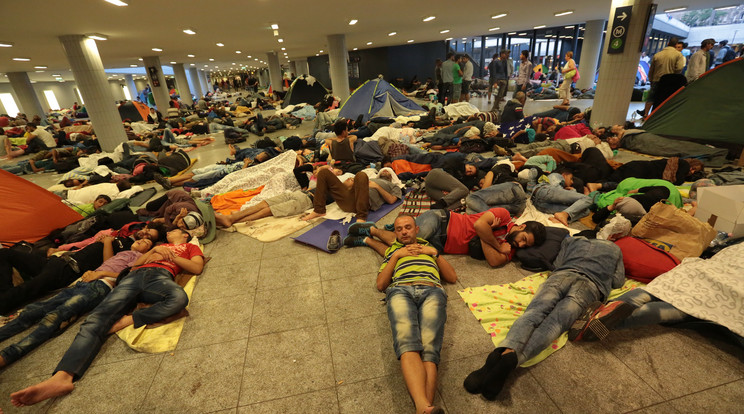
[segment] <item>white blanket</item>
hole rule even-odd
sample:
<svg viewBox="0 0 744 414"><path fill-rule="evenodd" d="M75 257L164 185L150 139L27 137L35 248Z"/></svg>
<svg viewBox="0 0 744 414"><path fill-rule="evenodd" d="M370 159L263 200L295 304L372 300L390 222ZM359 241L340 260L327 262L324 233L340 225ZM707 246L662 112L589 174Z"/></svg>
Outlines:
<svg viewBox="0 0 744 414"><path fill-rule="evenodd" d="M444 107L444 111L448 116L456 118L462 116L468 116L481 112L478 108L468 102L458 102L460 103L451 104Z"/></svg>

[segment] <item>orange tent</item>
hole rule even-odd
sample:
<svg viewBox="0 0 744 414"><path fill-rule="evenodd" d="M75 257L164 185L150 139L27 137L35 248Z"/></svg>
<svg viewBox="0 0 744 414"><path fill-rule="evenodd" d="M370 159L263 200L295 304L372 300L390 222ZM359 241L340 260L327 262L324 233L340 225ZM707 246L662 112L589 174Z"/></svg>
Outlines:
<svg viewBox="0 0 744 414"><path fill-rule="evenodd" d="M29 181L0 169L0 243L7 246L23 240L30 242L35 242L49 234L53 230L64 227L83 218L82 216L63 203L59 197Z"/></svg>

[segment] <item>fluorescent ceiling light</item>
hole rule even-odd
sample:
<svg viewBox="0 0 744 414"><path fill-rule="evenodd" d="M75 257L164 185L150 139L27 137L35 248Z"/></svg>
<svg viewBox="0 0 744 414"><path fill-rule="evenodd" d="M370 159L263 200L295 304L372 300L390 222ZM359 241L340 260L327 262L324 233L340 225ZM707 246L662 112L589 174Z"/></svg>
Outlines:
<svg viewBox="0 0 744 414"><path fill-rule="evenodd" d="M571 26L564 26L564 28L570 29L576 27L573 25L569 25Z"/></svg>
<svg viewBox="0 0 744 414"><path fill-rule="evenodd" d="M688 7L686 6L681 6L683 7L679 7L668 9L665 10L665 13L669 13L682 11L687 10Z"/></svg>
<svg viewBox="0 0 744 414"><path fill-rule="evenodd" d="M248 55L245 57L250 58L253 56Z"/></svg>
<svg viewBox="0 0 744 414"><path fill-rule="evenodd" d="M12 60L17 61L30 61L30 58L20 57L15 57L17 58L13 58Z"/></svg>
<svg viewBox="0 0 744 414"><path fill-rule="evenodd" d="M143 58L138 58L138 61L143 61Z"/></svg>
<svg viewBox="0 0 744 414"><path fill-rule="evenodd" d="M37 70L34 72L38 73L42 73L46 71L42 70Z"/></svg>
<svg viewBox="0 0 744 414"><path fill-rule="evenodd" d="M47 66L40 65L38 66L34 66L35 69L47 69Z"/></svg>
<svg viewBox="0 0 744 414"><path fill-rule="evenodd" d="M537 25L539 26L534 26L533 29L541 29L546 27L546 25Z"/></svg>
<svg viewBox="0 0 744 414"><path fill-rule="evenodd" d="M351 50L356 51L359 49L356 47Z"/></svg>
<svg viewBox="0 0 744 414"><path fill-rule="evenodd" d="M0 47L11 47L15 44L12 42L0 41Z"/></svg>
<svg viewBox="0 0 744 414"><path fill-rule="evenodd" d="M236 63L234 62L231 63L232 65L236 65Z"/></svg>
<svg viewBox="0 0 744 414"><path fill-rule="evenodd" d="M365 43L368 45L372 45L374 43L370 41L370 42Z"/></svg>
<svg viewBox="0 0 744 414"><path fill-rule="evenodd" d="M223 43L219 42L215 44L217 45L215 46L222 47L225 45Z"/></svg>
<svg viewBox="0 0 744 414"><path fill-rule="evenodd" d="M192 29L188 28L186 29L184 29L183 32L189 35L193 35L197 33Z"/></svg>
<svg viewBox="0 0 744 414"><path fill-rule="evenodd" d="M91 39L103 41L107 40L108 38L107 36L99 33L89 33L91 34L86 34L86 37Z"/></svg>
<svg viewBox="0 0 744 414"><path fill-rule="evenodd" d="M507 16L507 13L499 13L501 14L492 15L491 17L492 19L496 19L501 18Z"/></svg>
<svg viewBox="0 0 744 414"><path fill-rule="evenodd" d="M320 56L320 55L316 53L315 55L316 57Z"/></svg>
<svg viewBox="0 0 744 414"><path fill-rule="evenodd" d="M279 35L279 31L277 30L273 30L273 35L274 37L278 37Z"/></svg>
<svg viewBox="0 0 744 414"><path fill-rule="evenodd" d="M134 68L135 67L139 66L135 64L130 64L129 66Z"/></svg>
<svg viewBox="0 0 744 414"><path fill-rule="evenodd" d="M195 64L193 63L191 63L190 66L195 66Z"/></svg>
<svg viewBox="0 0 744 414"><path fill-rule="evenodd" d="M206 65L205 63L204 67L208 67L207 63Z"/></svg>
<svg viewBox="0 0 744 414"><path fill-rule="evenodd" d="M573 12L573 10L565 10L567 11L562 11L554 13L554 16L558 17L572 14Z"/></svg>
<svg viewBox="0 0 744 414"><path fill-rule="evenodd" d="M528 33L524 32L522 33L518 33L518 36L523 36L527 34Z"/></svg>
<svg viewBox="0 0 744 414"><path fill-rule="evenodd" d="M285 47L281 47L282 52L283 51L287 49Z"/></svg>
<svg viewBox="0 0 744 414"><path fill-rule="evenodd" d="M164 50L161 48L152 48L152 50L157 52L161 52Z"/></svg>
<svg viewBox="0 0 744 414"><path fill-rule="evenodd" d="M731 5L729 6L724 6L716 8L714 8L714 10L719 11L731 9L738 7L735 5Z"/></svg>
<svg viewBox="0 0 744 414"><path fill-rule="evenodd" d="M210 58L207 60L211 61L214 61L214 58Z"/></svg>
<svg viewBox="0 0 744 414"><path fill-rule="evenodd" d="M414 41L414 39L411 39L407 40L407 43L413 43Z"/></svg>
<svg viewBox="0 0 744 414"><path fill-rule="evenodd" d="M61 75L57 74L53 74L50 76L55 77L61 77Z"/></svg>
<svg viewBox="0 0 744 414"><path fill-rule="evenodd" d="M349 21L349 25L355 25L358 21L357 19L353 19Z"/></svg>
<svg viewBox="0 0 744 414"><path fill-rule="evenodd" d="M510 35L514 35L518 32L509 32L506 34Z"/></svg>
<svg viewBox="0 0 744 414"><path fill-rule="evenodd" d="M453 39L450 37L446 38L445 41L448 41Z"/></svg>
<svg viewBox="0 0 744 414"><path fill-rule="evenodd" d="M237 54L241 54L242 52L240 50L236 50L235 53Z"/></svg>
<svg viewBox="0 0 744 414"><path fill-rule="evenodd" d="M425 18L424 17L423 21L426 22L434 20L437 17L433 16L429 16Z"/></svg>
<svg viewBox="0 0 744 414"><path fill-rule="evenodd" d="M177 64L177 62L175 61L170 61L170 64Z"/></svg>
<svg viewBox="0 0 744 414"><path fill-rule="evenodd" d="M443 34L450 32L450 30L448 29L444 29L446 30L442 30L438 33Z"/></svg>
<svg viewBox="0 0 744 414"><path fill-rule="evenodd" d="M271 24L271 29L276 30L280 29L279 28L278 24Z"/></svg>
<svg viewBox="0 0 744 414"><path fill-rule="evenodd" d="M495 31L500 29L500 27L492 27L494 28L489 28L488 31Z"/></svg>
<svg viewBox="0 0 744 414"><path fill-rule="evenodd" d="M111 4L118 6L128 6L128 4L120 0L103 0Z"/></svg>
<svg viewBox="0 0 744 414"><path fill-rule="evenodd" d="M192 58L193 58L196 56L192 54L188 54L187 57Z"/></svg>
<svg viewBox="0 0 744 414"><path fill-rule="evenodd" d="M282 43L285 41L281 38L280 38L276 40L280 43Z"/></svg>

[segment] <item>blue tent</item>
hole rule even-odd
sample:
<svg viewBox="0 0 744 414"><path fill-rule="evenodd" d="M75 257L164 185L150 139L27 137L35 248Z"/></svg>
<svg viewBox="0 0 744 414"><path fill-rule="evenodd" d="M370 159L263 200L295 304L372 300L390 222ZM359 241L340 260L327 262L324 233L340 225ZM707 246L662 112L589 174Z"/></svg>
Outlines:
<svg viewBox="0 0 744 414"><path fill-rule="evenodd" d="M395 117L401 115L408 115L418 112L424 112L425 110L400 92L400 91L380 77L376 79L368 80L356 89L342 105L338 116L349 119L356 119L361 113L363 116L363 123L374 117Z"/></svg>

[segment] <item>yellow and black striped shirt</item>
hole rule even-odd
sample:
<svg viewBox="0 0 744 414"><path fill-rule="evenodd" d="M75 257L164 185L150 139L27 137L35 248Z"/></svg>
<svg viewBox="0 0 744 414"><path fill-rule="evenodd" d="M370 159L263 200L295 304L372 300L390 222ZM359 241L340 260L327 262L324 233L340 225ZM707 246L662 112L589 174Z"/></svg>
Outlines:
<svg viewBox="0 0 744 414"><path fill-rule="evenodd" d="M441 281L435 257L423 254L415 256L407 256L400 258L397 262L392 278L391 286L399 283L422 282L430 282L441 286ZM396 240L385 252L384 260L379 270L382 271L388 263L394 252L401 248L405 247L405 245ZM430 246L426 240L419 238L416 241L423 246Z"/></svg>

